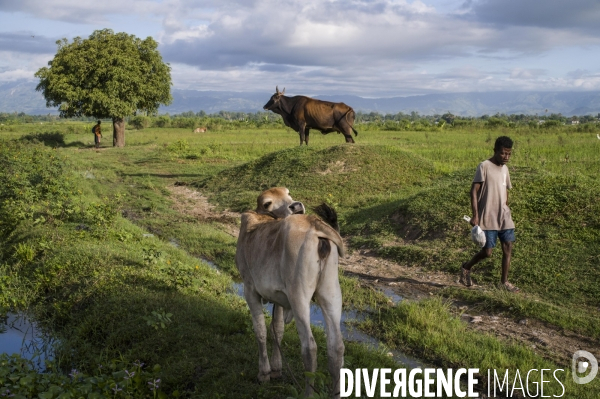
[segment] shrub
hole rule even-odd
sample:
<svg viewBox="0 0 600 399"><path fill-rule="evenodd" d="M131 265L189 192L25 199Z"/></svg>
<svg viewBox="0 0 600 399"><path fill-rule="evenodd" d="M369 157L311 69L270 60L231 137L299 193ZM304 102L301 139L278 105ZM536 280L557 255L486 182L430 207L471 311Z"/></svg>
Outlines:
<svg viewBox="0 0 600 399"><path fill-rule="evenodd" d="M469 119L461 119L455 118L452 123L452 126L455 127L469 126L474 124L474 121Z"/></svg>
<svg viewBox="0 0 600 399"><path fill-rule="evenodd" d="M169 127L171 123L171 118L170 120L169 116L161 116L159 117L154 119L153 124L154 127L164 128L165 127Z"/></svg>
<svg viewBox="0 0 600 399"><path fill-rule="evenodd" d="M579 132L586 132L590 133L591 132L595 132L599 130L599 124L597 123L584 123L586 124L581 124L577 126L576 131Z"/></svg>
<svg viewBox="0 0 600 399"><path fill-rule="evenodd" d="M491 128L506 127L508 126L508 122L502 119L494 117L490 117L487 121L486 123L486 127Z"/></svg>
<svg viewBox="0 0 600 399"><path fill-rule="evenodd" d="M151 122L149 117L143 116L136 116L132 118L131 118L129 122L129 124L133 126L136 129L140 130L149 127Z"/></svg>
<svg viewBox="0 0 600 399"><path fill-rule="evenodd" d="M66 219L72 211L71 189L72 184L65 171L65 160L56 156L53 150L38 146L27 145L17 142L0 142L0 237L10 234L22 220L30 220L39 223Z"/></svg>
<svg viewBox="0 0 600 399"><path fill-rule="evenodd" d="M196 123L196 118L182 117L177 117L171 120L171 127L180 128L192 129L195 127Z"/></svg>
<svg viewBox="0 0 600 399"><path fill-rule="evenodd" d="M558 128L562 126L562 122L558 120L546 120L540 127L544 129L553 129Z"/></svg>
<svg viewBox="0 0 600 399"><path fill-rule="evenodd" d="M382 130L391 131L399 131L404 130L405 125L400 122L389 120L383 124L382 129Z"/></svg>

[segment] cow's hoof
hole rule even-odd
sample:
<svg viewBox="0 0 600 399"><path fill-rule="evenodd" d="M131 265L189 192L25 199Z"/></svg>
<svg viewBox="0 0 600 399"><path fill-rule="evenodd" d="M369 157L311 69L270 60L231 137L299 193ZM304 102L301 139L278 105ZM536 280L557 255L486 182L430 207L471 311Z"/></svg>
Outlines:
<svg viewBox="0 0 600 399"><path fill-rule="evenodd" d="M263 374L259 373L257 377L259 382L263 383L268 382L270 381L271 373Z"/></svg>
<svg viewBox="0 0 600 399"><path fill-rule="evenodd" d="M281 378L282 376L282 371L280 370L272 370L270 374L270 377L275 379L276 378Z"/></svg>

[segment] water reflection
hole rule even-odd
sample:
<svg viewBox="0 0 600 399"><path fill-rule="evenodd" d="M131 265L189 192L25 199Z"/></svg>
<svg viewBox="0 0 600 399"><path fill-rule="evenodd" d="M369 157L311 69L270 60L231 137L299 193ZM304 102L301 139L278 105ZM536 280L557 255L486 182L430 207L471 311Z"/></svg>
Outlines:
<svg viewBox="0 0 600 399"><path fill-rule="evenodd" d="M383 288L382 291L395 305L403 300L403 297L399 295L396 294L392 289L388 288Z"/></svg>
<svg viewBox="0 0 600 399"><path fill-rule="evenodd" d="M53 346L55 339L47 333L38 327L38 325L25 314L21 313L9 313L0 317L0 353L14 354L18 354L22 357L33 361L36 367L40 370L44 368L45 360L53 360Z"/></svg>

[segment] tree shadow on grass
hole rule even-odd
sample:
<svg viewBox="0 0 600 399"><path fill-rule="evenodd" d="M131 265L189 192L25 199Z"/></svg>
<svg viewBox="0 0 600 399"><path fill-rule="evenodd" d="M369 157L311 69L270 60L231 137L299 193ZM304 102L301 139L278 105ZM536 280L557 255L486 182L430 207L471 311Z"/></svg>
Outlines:
<svg viewBox="0 0 600 399"><path fill-rule="evenodd" d="M80 141L66 143L64 139L64 133L58 132L44 132L42 133L33 133L25 135L20 138L21 141L27 142L35 144L38 143L42 143L47 146L55 148L58 147L87 147L84 143Z"/></svg>

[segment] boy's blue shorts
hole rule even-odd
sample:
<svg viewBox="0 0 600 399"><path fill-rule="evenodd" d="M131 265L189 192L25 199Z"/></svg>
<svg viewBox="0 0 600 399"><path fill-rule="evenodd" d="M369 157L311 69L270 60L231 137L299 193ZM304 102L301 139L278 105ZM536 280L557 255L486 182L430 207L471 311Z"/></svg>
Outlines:
<svg viewBox="0 0 600 399"><path fill-rule="evenodd" d="M499 238L501 242L515 242L515 236L514 229L509 229L500 231L494 230L483 230L486 238L486 245L482 248L495 248L497 239Z"/></svg>

